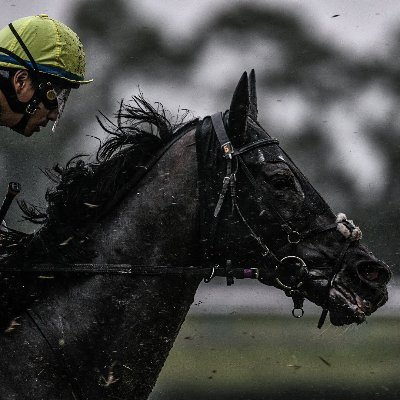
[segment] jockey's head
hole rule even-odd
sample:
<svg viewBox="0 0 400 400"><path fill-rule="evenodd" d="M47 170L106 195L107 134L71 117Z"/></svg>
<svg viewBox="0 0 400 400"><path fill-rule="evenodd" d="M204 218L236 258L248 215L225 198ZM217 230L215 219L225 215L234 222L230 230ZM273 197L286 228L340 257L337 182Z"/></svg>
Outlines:
<svg viewBox="0 0 400 400"><path fill-rule="evenodd" d="M84 79L85 71L85 56L82 44L78 36L72 30L62 23L43 14L19 19L11 23L0 31L0 125L8 126L15 131L29 137L50 121L54 121L53 132L59 120L71 89L93 81Z"/></svg>

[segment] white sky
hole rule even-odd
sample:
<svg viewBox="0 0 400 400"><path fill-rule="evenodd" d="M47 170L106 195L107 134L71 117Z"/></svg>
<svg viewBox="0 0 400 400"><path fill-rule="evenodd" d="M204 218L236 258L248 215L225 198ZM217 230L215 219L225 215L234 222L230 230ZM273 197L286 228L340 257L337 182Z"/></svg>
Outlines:
<svg viewBox="0 0 400 400"><path fill-rule="evenodd" d="M149 18L153 18L163 22L162 24L169 33L185 35L201 23L203 19L212 16L216 10L230 7L235 4L257 3L271 5L279 9L285 9L295 13L300 16L311 31L317 31L321 38L331 40L344 50L348 50L357 54L362 54L366 51L380 53L386 46L386 32L400 23L400 2L396 0L296 0L254 0L250 1L238 0L204 0L200 1L174 0L143 0L137 2ZM338 13L339 17L331 18Z"/></svg>
<svg viewBox="0 0 400 400"><path fill-rule="evenodd" d="M373 54L379 57L384 56L388 49L388 39L390 32L400 26L400 0L230 0L124 0L129 4L141 10L145 17L159 24L166 34L172 38L181 39L189 36L218 10L231 7L238 4L258 3L265 4L299 15L303 23L312 34L317 34L322 41L334 43L339 50L351 57L362 58ZM334 144L343 156L343 166L356 177L360 189L370 189L378 194L383 184L381 177L384 176L385 166L380 155L373 151L362 135L362 126L365 116L354 112L354 99L348 99L341 109L327 110L324 119L329 119L332 123L327 125L327 134L335 137ZM187 82L187 88L173 87L167 82L153 84L143 81L137 82L134 87L139 85L150 99L159 99L169 106L165 100L166 96L175 100L181 105L194 110L197 115L205 115L214 111L218 98L209 90L210 86L216 91L215 79L208 79L226 73L226 65L233 66L236 53L223 65L212 64L208 58L199 62L199 71L192 82ZM1 0L0 26L4 26L14 19L33 14L45 13L68 24L71 9L79 0ZM259 93L260 101L265 103L269 110L274 109L267 128L274 134L289 134L295 124L310 112L309 108L297 98L287 95L279 104L270 92L269 96ZM88 75L95 76L91 68L96 69L95 62L88 59ZM114 95L120 97L125 95L121 88L116 86ZM195 104L192 94L194 90L196 94ZM235 68L231 68L231 73L236 73ZM97 2L92 0L94 7Z"/></svg>
<svg viewBox="0 0 400 400"><path fill-rule="evenodd" d="M270 5L282 9L286 9L299 15L312 31L317 31L321 38L329 38L344 50L348 50L358 55L371 51L377 53L383 52L387 44L386 39L387 32L400 24L400 2L395 0L262 0L141 0L125 1L140 8L147 17L158 21L165 31L172 35L187 35L209 17L214 14L216 10L230 7L235 4L257 3ZM0 0L1 7L0 26L4 26L14 19L29 15L44 13L67 23L69 16L69 11L79 0ZM337 18L331 17L339 13Z"/></svg>
<svg viewBox="0 0 400 400"><path fill-rule="evenodd" d="M323 41L331 41L342 51L355 57L362 57L374 54L382 57L388 49L387 38L392 29L400 27L400 0L267 0L252 0L264 4L268 4L298 14L311 32L317 33ZM146 17L158 22L167 34L177 38L187 37L218 9L230 7L234 4L251 2L242 0L135 0L128 3L139 6ZM382 167L379 163L379 156L373 155L362 137L356 135L358 120L350 117L346 105L341 109L329 110L340 121L340 125L333 121L328 128L341 134L346 147L339 150L343 153L343 162L355 159L354 174L359 177L360 186L376 188L376 179L382 172ZM79 0L0 0L0 27L4 26L13 20L24 16L45 13L66 23L69 21L69 11ZM274 128L279 134L279 127L287 118L287 114L308 113L306 105L298 105L295 98L279 103L267 99L269 106L273 106L278 119L274 124ZM196 295L203 299L206 310L211 302L213 288L204 288ZM157 91L164 90L158 86L149 90L151 98L157 99ZM376 160L360 167L359 160L367 159L372 160ZM287 308L290 303L286 298L278 306ZM265 306L265 292L259 296ZM195 110L201 114L207 108ZM209 98L204 98L204 103L210 103ZM171 95L171 87L167 88ZM293 123L288 119L287 124ZM90 70L90 59L88 63ZM335 18L331 17L340 14Z"/></svg>

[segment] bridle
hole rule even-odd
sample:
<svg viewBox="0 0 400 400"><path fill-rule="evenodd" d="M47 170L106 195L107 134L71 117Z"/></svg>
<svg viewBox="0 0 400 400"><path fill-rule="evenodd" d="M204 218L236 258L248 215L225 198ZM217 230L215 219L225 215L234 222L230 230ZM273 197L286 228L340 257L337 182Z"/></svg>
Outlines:
<svg viewBox="0 0 400 400"><path fill-rule="evenodd" d="M260 193L260 188L251 172L243 159L242 155L259 148L273 146L280 146L278 140L273 138L265 138L254 141L239 148L234 148L227 134L221 112L211 116L212 125L221 147L226 166L226 170L218 200L213 213L213 219L211 229L211 243L215 243L222 207L229 192L232 203L232 209L246 229L257 244L263 264L260 268L245 268L232 266L232 259L226 259L223 265L181 267L166 265L101 264L89 263L44 263L18 262L17 268L12 262L0 264L0 272L25 272L46 274L65 273L104 274L119 274L153 276L170 275L189 277L202 277L207 284L216 276L226 277L227 285L232 285L235 279L257 279L264 284L273 285L283 290L293 301L292 315L298 319L304 315L303 305L305 297L303 285L306 278L311 278L307 266L303 259L295 255L288 255L280 259L262 239L257 233L243 213L238 201L236 175L240 167L256 193ZM270 210L285 236L288 243L294 246L304 239L316 234L337 229L339 221L322 227L312 228L301 231L294 229L274 205L272 194L262 192ZM132 189L171 147L194 126L195 120L177 131L173 140L157 153L144 168L139 178L125 187L105 210L103 215ZM327 291L327 300L317 327L321 328L328 313L329 291L337 275L342 268L344 258L348 249L352 242L361 237L354 238L350 237L346 239L329 280ZM350 233L357 229L352 222L344 217L339 222L348 228ZM255 121L248 119L249 122L265 132ZM75 237L79 240L82 233L77 232Z"/></svg>
<svg viewBox="0 0 400 400"><path fill-rule="evenodd" d="M210 267L184 267L141 265L121 264L92 264L62 263L45 264L19 263L18 268L10 264L0 265L0 272L23 272L51 274L56 273L119 274L135 275L168 276L174 275L190 277L202 277L206 283L211 281L215 276L225 276L228 285L232 285L235 279L258 279L261 283L269 284L269 279L273 276L275 286L282 289L293 301L292 315L297 319L304 315L303 305L305 297L303 286L305 279L310 276L304 259L294 255L289 255L280 259L267 245L256 232L242 211L237 198L236 175L240 167L257 194L260 190L253 175L243 160L242 155L259 148L269 146L279 146L278 140L271 138L264 138L238 148L234 148L226 132L222 114L218 113L211 116L212 124L221 147L226 164L226 171L218 201L214 210L214 219L211 230L214 235L217 229L223 204L229 191L232 203L232 208L257 244L263 261L263 266L259 268L233 268L231 259L227 259L223 268L218 265ZM337 229L338 222L326 226L300 231L293 229L274 205L272 194L263 194L266 198L269 209L285 234L289 244L296 245L302 240L315 234ZM47 326L30 310L26 310L27 315L45 340L54 354L59 366L64 372L75 393L75 397L82 398L80 386L75 380L73 371L66 365L63 352L55 345L50 340L57 336L50 330L51 335L47 334ZM329 292L337 275L342 268L345 255L351 243L359 238L352 238L350 234L343 246L328 283L327 300L322 312L318 325L321 329L328 312ZM182 137L188 130L182 129L170 143L151 159L145 168L141 178L151 169L168 149ZM357 229L351 221L344 218L340 221L351 233ZM119 194L118 198L124 196L131 186ZM290 276L289 282L284 278ZM135 181L132 185L139 182Z"/></svg>
<svg viewBox="0 0 400 400"><path fill-rule="evenodd" d="M257 243L264 266L256 269L255 273L259 281L266 284L268 279L270 280L271 270L274 277L274 285L284 290L285 294L292 298L294 306L291 314L298 319L304 315L303 305L305 297L303 286L305 278L310 277L306 262L298 256L290 255L280 258L276 255L255 231L245 217L238 202L236 183L236 175L240 166L259 199L260 188L251 172L243 159L242 155L259 148L279 145L278 140L273 138L265 138L257 140L238 148L234 148L227 134L222 113L215 113L211 117L212 124L226 162L226 171L216 208L215 206L211 241L214 242L218 224L218 217L229 189L233 209L251 236ZM361 231L348 219L344 215L334 223L319 227L307 229L302 231L294 229L274 205L272 194L263 192L262 196L268 204L268 210L279 224L281 231L285 234L288 243L295 246L308 237L325 232L337 229L340 222L350 233L346 239L334 266L331 276L328 281L327 298L318 324L318 328L322 327L327 316L329 304L329 293L337 275L342 269L345 256L352 242L361 239ZM248 122L257 128L263 130L257 123L248 117ZM283 280L283 276L290 277L289 282ZM229 286L234 280L226 278ZM208 282L213 278L213 274L204 281ZM358 234L352 235L353 231ZM230 264L229 259L226 264Z"/></svg>

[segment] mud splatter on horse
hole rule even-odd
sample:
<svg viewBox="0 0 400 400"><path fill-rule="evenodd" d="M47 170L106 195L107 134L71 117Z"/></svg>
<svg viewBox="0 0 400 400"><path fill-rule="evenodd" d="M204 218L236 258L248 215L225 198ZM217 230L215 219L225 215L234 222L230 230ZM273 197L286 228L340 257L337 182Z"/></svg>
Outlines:
<svg viewBox="0 0 400 400"><path fill-rule="evenodd" d="M290 158L258 123L254 71L248 76L244 73L234 93L229 111L173 126L162 109L157 110L140 96L130 104L122 106L116 121L107 120L101 123L112 135L100 148L95 161L89 162L82 157L74 158L64 168L57 166L51 176L58 184L47 193L48 209L43 213L34 207L22 204L27 218L44 224L36 233L27 235L11 230L2 234L1 290L0 315L2 330L0 345L2 357L0 372L1 399L144 399L148 397L189 308L201 279L209 280L218 275L226 276L229 285L236 278L251 278L280 288L293 298L295 316L301 314L305 297L323 308L320 326L329 312L331 322L336 325L360 323L387 300L388 267L376 258L360 243L361 231L343 214L335 215Z"/></svg>

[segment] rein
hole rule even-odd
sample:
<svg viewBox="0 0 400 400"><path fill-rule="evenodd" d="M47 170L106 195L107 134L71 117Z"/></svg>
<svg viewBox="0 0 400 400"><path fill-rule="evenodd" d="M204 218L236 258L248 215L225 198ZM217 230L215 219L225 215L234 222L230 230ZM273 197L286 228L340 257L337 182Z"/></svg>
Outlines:
<svg viewBox="0 0 400 400"><path fill-rule="evenodd" d="M38 277L45 279L53 278L50 274L61 273L104 274L120 274L135 275L156 276L160 275L193 276L204 278L204 282L209 282L215 276L227 277L228 281L233 283L232 279L246 279L258 279L258 268L232 268L229 261L225 267L216 266L210 267L183 267L152 265L121 264L73 263L41 263L19 262L17 267L11 262L0 263L0 273L5 272L13 272L36 273L45 274ZM93 226L122 200L126 194L136 186L169 149L187 133L198 123L198 118L179 128L175 134L174 138L143 166L132 181L117 192L110 203L104 208L95 221L91 223L86 231L79 230L76 237L81 237L89 233ZM31 240L35 240L34 236Z"/></svg>
<svg viewBox="0 0 400 400"><path fill-rule="evenodd" d="M203 278L206 283L210 282L215 276L226 277L227 285L232 285L235 279L256 279L265 284L273 279L274 285L283 290L287 296L292 298L294 306L292 310L292 315L297 318L303 317L304 313L303 306L305 294L302 288L305 278L309 276L307 266L304 260L294 255L289 255L280 259L263 241L261 237L257 234L243 214L238 202L236 186L236 173L241 168L257 194L261 193L254 177L241 156L252 150L267 146L279 146L279 140L272 138L264 138L238 148L234 148L227 134L221 112L211 115L212 125L221 147L226 164L226 172L218 200L213 213L214 217L211 228L211 234L212 244L217 239L216 234L222 207L229 191L233 209L258 245L264 264L261 268L233 268L231 260L227 259L224 266L216 265L205 267L192 266L186 267L124 264L68 263L35 263L21 262L17 268L9 263L0 263L0 272L21 272L41 274L38 278L47 279L53 278L50 274L63 273L104 274L118 274L152 276L181 276L186 278L195 277ZM342 223L349 231L351 235L347 238L338 258L328 285L328 300L323 309L318 325L321 329L328 312L329 292L337 274L341 270L345 255L352 242L360 237L352 238L352 232L357 228L343 215L342 219L324 227L313 228L300 232L292 228L274 205L272 194L263 192L263 196L267 201L270 210L279 224L281 229L287 236L287 242L295 246L303 239L313 235L338 228L338 223ZM169 149L193 127L199 120L194 120L179 129L174 138L155 155L143 168L130 183L117 192L113 199L96 219L99 220L121 201L126 194L142 179ZM290 277L290 283L284 279L284 275ZM83 235L81 230L79 236Z"/></svg>

